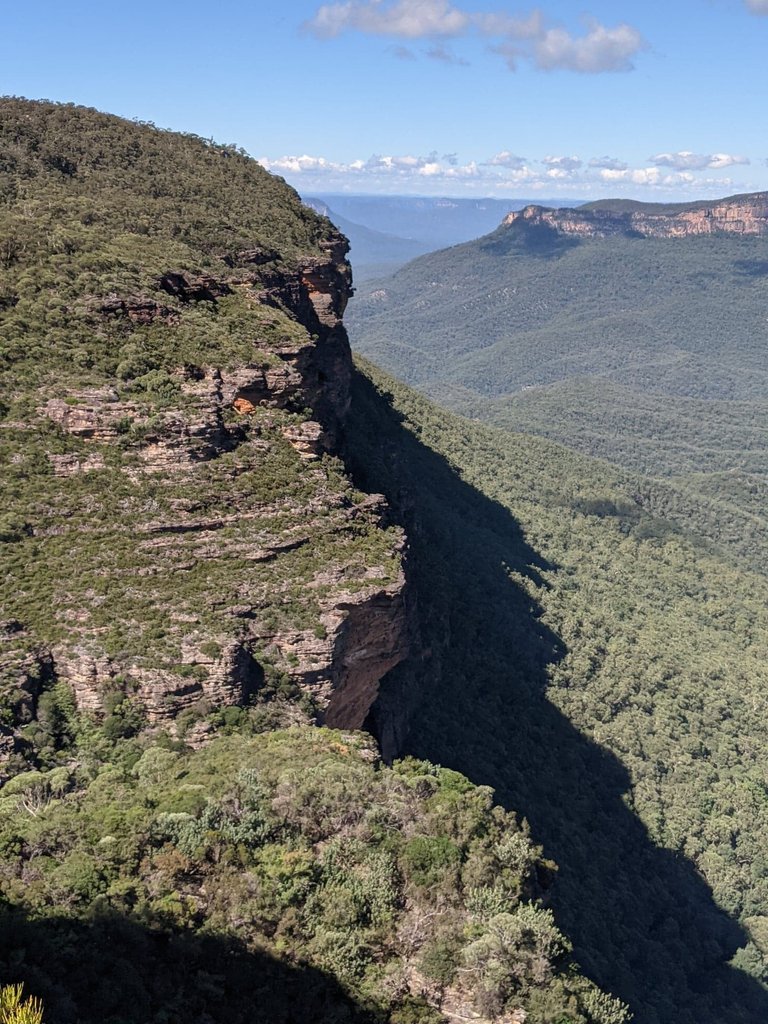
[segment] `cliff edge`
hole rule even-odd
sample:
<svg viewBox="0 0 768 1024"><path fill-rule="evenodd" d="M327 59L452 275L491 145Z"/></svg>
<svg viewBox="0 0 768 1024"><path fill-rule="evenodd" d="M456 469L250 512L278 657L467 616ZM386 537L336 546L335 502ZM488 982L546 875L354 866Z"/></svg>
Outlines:
<svg viewBox="0 0 768 1024"><path fill-rule="evenodd" d="M296 193L237 150L70 106L5 99L0 104L0 141L8 158L0 172L0 232L7 242L0 256L0 337L2 352L3 545L0 757L34 761L50 692L64 685L81 711L113 719L115 731L162 726L196 744L211 731L210 715L223 708L278 699L296 715L343 728L361 728L383 677L408 651L403 532L393 523L384 499L355 489L339 456L353 367L342 315L352 287L346 241L328 221L302 206Z"/></svg>
<svg viewBox="0 0 768 1024"><path fill-rule="evenodd" d="M505 227L543 225L565 235L579 238L604 237L627 235L640 237L675 238L703 235L726 234L761 237L768 235L768 192L758 192L717 200L684 204L655 204L617 200L607 200L574 208L554 209L533 205L509 214L502 223Z"/></svg>

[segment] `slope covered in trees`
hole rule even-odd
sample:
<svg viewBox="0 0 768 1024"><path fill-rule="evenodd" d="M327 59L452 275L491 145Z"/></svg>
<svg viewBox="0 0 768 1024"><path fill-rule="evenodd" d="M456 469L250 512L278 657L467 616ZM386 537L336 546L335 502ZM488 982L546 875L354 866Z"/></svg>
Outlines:
<svg viewBox="0 0 768 1024"><path fill-rule="evenodd" d="M381 365L457 411L507 427L543 435L637 473L670 481L676 496L671 501L667 484L659 484L647 498L656 508L690 521L713 539L728 538L745 558L765 560L766 519L764 502L749 497L764 493L768 462L765 427L767 402L765 284L768 268L768 238L721 234L699 237L575 237L542 224L520 221L501 227L481 240L416 259L389 279L363 285L347 317L353 344Z"/></svg>
<svg viewBox="0 0 768 1024"><path fill-rule="evenodd" d="M408 510L406 522L428 657L422 677L427 696L412 724L406 750L466 772L475 782L493 785L500 797L523 814L559 864L557 887L577 956L595 978L630 1003L639 1022L695 1024L725 1020L757 1024L766 1011L766 963L768 802L765 793L767 735L768 589L762 576L739 569L669 523L645 513L616 472L548 441L494 430L454 417L369 367L372 380L359 380L354 421L361 483L382 490ZM399 699L397 670L381 701ZM393 408L385 413L380 395L388 395Z"/></svg>
<svg viewBox="0 0 768 1024"><path fill-rule="evenodd" d="M0 454L2 458L0 726L3 758L35 764L51 739L37 713L42 691L58 680L72 687L79 707L111 716L116 733L185 715L187 726L200 725L213 707L276 691L302 696L309 713L354 673L341 668L349 611L397 620L402 577L399 530L382 525L382 509L353 487L334 451L352 367L340 317L350 285L344 241L327 221L301 205L296 193L236 150L73 107L8 100L0 104L2 119L0 309ZM386 665L398 656L395 639L379 660ZM374 664L365 669L370 683L386 670Z"/></svg>
<svg viewBox="0 0 768 1024"><path fill-rule="evenodd" d="M415 759L384 768L369 737L308 728L255 734L242 723L197 753L179 744L150 742L147 737L105 745L91 725L72 722L80 732L81 758L50 772L19 775L0 792L0 884L5 906L0 915L0 968L43 996L51 1021L141 1022L167 1020L425 1022L440 1023L442 1002L492 1017L509 1006L526 1009L533 1020L563 1019L604 1024L627 1019L620 1006L568 966L569 943L556 927L551 910L539 905L552 870L516 819L493 805L491 790L474 786L458 774ZM97 946L101 955L82 958L87 946ZM104 759L93 757L99 738Z"/></svg>

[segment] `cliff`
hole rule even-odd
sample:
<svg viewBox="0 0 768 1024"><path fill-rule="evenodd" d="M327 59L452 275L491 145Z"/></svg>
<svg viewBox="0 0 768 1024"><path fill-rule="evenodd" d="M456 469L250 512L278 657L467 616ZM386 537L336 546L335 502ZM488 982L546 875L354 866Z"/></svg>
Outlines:
<svg viewBox="0 0 768 1024"><path fill-rule="evenodd" d="M3 730L0 757L33 756L40 695L64 683L83 712L183 732L195 744L210 732L211 712L281 696L299 701L294 712L344 728L361 728L383 678L408 652L404 562L405 540L381 497L354 488L339 457L353 366L342 316L351 288L346 242L326 220L303 208L294 192L237 152L79 109L4 100L3 130L10 157L0 187L7 198L1 227L9 242L3 264L4 404L0 430L6 473L3 517L2 672ZM197 164L199 207L184 228L177 202L188 166ZM105 165L84 144L101 130L112 134L115 153ZM56 239L43 215L31 222L27 212L55 205Z"/></svg>
<svg viewBox="0 0 768 1024"><path fill-rule="evenodd" d="M502 221L505 227L542 225L564 235L583 238L623 235L662 238L677 238L704 235L726 234L761 237L768 235L768 193L753 193L710 202L698 202L690 204L648 204L636 202L606 201L570 209L552 209L531 205L518 212L512 212Z"/></svg>

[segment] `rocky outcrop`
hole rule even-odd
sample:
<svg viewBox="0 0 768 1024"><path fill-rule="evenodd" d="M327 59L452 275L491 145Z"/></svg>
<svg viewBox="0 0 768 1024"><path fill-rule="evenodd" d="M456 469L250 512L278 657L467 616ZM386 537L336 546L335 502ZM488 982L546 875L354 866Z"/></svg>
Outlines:
<svg viewBox="0 0 768 1024"><path fill-rule="evenodd" d="M74 450L48 452L52 472L66 488L72 478L95 480L113 467L126 478L125 523L105 525L93 500L91 515L77 526L70 542L98 548L87 591L77 600L63 580L52 616L67 624L46 648L47 679L66 682L82 712L100 717L108 713L116 695L136 702L149 725L172 728L181 713L197 707L215 709L257 700L263 688L297 689L310 699L319 720L338 728L363 728L383 677L406 658L411 646L402 531L392 527L383 497L361 494L320 466L325 452L337 456L350 396L352 359L342 317L352 287L344 239L333 234L320 247L322 254L285 268L271 251L243 250L225 259L222 277L169 270L156 283L155 294L110 298L94 307L96 316L121 322L126 333L152 326L174 332L183 321L184 309L241 292L251 308L274 309L296 327L253 337L253 358L233 363L183 364L164 374L162 403L145 402L138 384L118 380L41 397L37 415L53 424ZM293 490L253 501L241 492L240 479L279 458ZM218 583L232 564L237 601L222 607ZM63 536L68 525L56 518L33 524L37 536ZM176 580L183 596L188 576L201 578L196 600L175 599ZM17 723L34 715L37 691L29 684L29 700L18 708ZM303 468L296 470L276 450L280 437L290 445ZM14 747L12 732L0 741L0 760ZM113 592L120 599L112 618L105 614ZM357 537L369 537L365 561Z"/></svg>
<svg viewBox="0 0 768 1024"><path fill-rule="evenodd" d="M29 645L30 636L20 623L12 621L0 624L0 685L5 702L14 715L16 722L24 724L29 722L36 716L38 699L52 676L52 663L50 654L47 650Z"/></svg>
<svg viewBox="0 0 768 1024"><path fill-rule="evenodd" d="M171 669L145 665L141 655L113 658L100 651L97 634L76 645L55 645L48 661L57 678L68 683L81 710L98 716L104 713L108 697L118 690L140 703L150 724L171 723L183 711L203 702L211 709L244 704L257 695L265 683L264 662L309 695L321 719L332 727L362 729L384 675L409 654L409 630L404 572L390 584L373 583L356 591L338 590L339 580L322 571L307 589L331 589L334 597L324 600L318 626L302 630L268 630L254 605L244 604L229 609L233 620L241 622L240 638L202 630L198 621L192 622L181 644L180 659Z"/></svg>
<svg viewBox="0 0 768 1024"><path fill-rule="evenodd" d="M600 238L622 235L663 238L676 238L723 233L748 236L768 236L768 192L733 197L708 203L694 203L689 206L634 203L601 204L571 209L551 209L531 204L518 212L510 213L503 221L504 227L545 225L563 235L581 238Z"/></svg>
<svg viewBox="0 0 768 1024"><path fill-rule="evenodd" d="M187 638L178 664L171 670L143 666L139 661L112 659L85 644L73 647L64 645L53 652L56 675L70 686L79 709L98 716L104 714L107 698L117 691L137 701L141 706L150 724L172 721L183 711L205 699L213 709L243 703L256 693L263 680L263 670L243 643L225 639L223 646L195 634Z"/></svg>
<svg viewBox="0 0 768 1024"><path fill-rule="evenodd" d="M409 652L405 575L402 571L393 582L384 586L374 583L357 592L339 593L323 611L321 621L326 635L319 640L318 636L298 638L292 650L299 660L294 673L301 686L312 693L321 709L323 721L331 727L362 729L377 695L381 678L407 656ZM284 638L276 637L279 646Z"/></svg>
<svg viewBox="0 0 768 1024"><path fill-rule="evenodd" d="M351 287L350 269L344 258L346 241L334 237L327 245L329 261L310 260L291 273L275 270L234 274L218 283L211 277L197 278L177 272L164 275L159 284L185 302L212 301L236 287L246 289L251 301L287 311L305 330L292 339L282 338L276 342L254 338L254 361L229 368L214 366L180 366L167 383L169 388L178 390L180 400L147 427L150 416L140 400L122 397L117 387L89 388L48 400L40 411L67 433L87 441L110 443L133 432L142 432L142 453L148 465L160 470L213 457L237 443L239 431L225 422L229 409L244 417L266 406L298 413L310 408L317 418L284 433L305 458L334 448L348 405L352 366L351 355L342 317ZM130 322L150 323L153 308L166 324L177 314L141 296L134 299L112 300L101 307L103 313L125 315ZM71 461L54 464L61 476L80 471Z"/></svg>

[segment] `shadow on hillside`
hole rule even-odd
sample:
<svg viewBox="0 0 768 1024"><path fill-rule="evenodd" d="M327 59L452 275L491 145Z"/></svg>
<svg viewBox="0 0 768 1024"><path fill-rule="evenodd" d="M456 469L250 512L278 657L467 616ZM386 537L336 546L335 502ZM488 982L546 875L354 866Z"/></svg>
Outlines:
<svg viewBox="0 0 768 1024"><path fill-rule="evenodd" d="M237 940L224 936L154 930L115 914L85 922L63 917L32 921L16 911L0 910L0 984L24 982L24 993L43 998L45 1024L231 1024L372 1024L373 1018L349 999L335 981L315 969L285 965L264 953L249 952Z"/></svg>
<svg viewBox="0 0 768 1024"><path fill-rule="evenodd" d="M405 752L463 771L476 783L494 786L499 801L528 819L535 837L560 867L555 900L559 923L575 944L575 955L589 975L633 1006L636 1024L759 1024L768 1020L768 993L755 981L726 963L747 940L739 926L716 906L710 890L688 860L656 847L625 801L630 779L620 761L579 733L546 697L547 667L564 652L561 641L538 620L539 610L528 595L510 580L503 563L524 573L542 564L508 511L460 480L447 463L411 434L366 378L358 374L349 433L355 444L349 459L361 487L384 492L402 512L410 540L410 564L427 658L387 678L374 728L414 690L425 695L412 714Z"/></svg>
<svg viewBox="0 0 768 1024"><path fill-rule="evenodd" d="M759 277L768 276L768 260L756 259L742 259L735 261L734 265L737 271L745 276L752 277Z"/></svg>
<svg viewBox="0 0 768 1024"><path fill-rule="evenodd" d="M522 219L516 221L510 226L503 225L476 242L480 251L498 257L518 253L545 259L555 259L581 244L580 238L564 234L544 223Z"/></svg>

